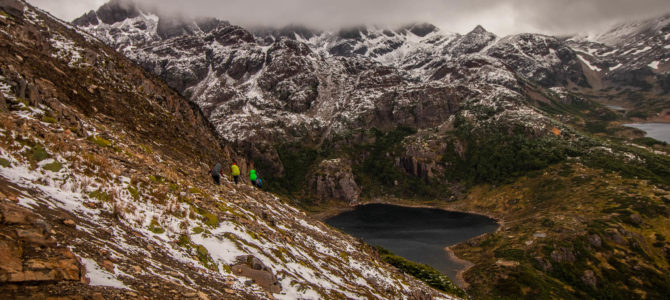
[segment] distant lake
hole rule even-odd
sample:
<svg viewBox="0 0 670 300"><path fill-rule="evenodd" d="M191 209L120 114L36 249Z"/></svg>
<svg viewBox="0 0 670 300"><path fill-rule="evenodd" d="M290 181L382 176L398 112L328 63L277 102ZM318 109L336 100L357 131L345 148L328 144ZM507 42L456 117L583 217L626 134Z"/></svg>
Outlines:
<svg viewBox="0 0 670 300"><path fill-rule="evenodd" d="M657 140L666 142L670 144L670 123L635 123L631 124L623 124L624 126L636 128L642 130L646 132L646 136L653 138Z"/></svg>
<svg viewBox="0 0 670 300"><path fill-rule="evenodd" d="M470 239L489 232L494 232L498 227L496 221L486 216L428 208L416 208L382 204L358 205L354 210L345 212L325 220L326 223L356 237L361 238L369 244L383 247L407 259L429 265L449 276L452 280L456 281L456 274L466 266L451 258L444 248Z"/></svg>

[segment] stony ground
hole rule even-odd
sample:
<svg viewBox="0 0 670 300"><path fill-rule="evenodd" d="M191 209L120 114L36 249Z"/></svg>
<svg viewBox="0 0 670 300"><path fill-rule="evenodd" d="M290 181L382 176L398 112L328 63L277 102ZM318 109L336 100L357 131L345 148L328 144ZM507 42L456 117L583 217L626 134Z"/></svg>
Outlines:
<svg viewBox="0 0 670 300"><path fill-rule="evenodd" d="M161 82L101 43L19 1L0 2L0 175L0 258L0 290L13 298L78 299L168 299L189 298L212 299L333 299L356 298L379 299L448 299L453 297L437 291L383 263L367 245L325 226L270 194L249 185L247 179L236 185L225 177L221 186L213 186L207 170L217 160L229 164L234 158L245 168L246 161L220 142L200 111Z"/></svg>

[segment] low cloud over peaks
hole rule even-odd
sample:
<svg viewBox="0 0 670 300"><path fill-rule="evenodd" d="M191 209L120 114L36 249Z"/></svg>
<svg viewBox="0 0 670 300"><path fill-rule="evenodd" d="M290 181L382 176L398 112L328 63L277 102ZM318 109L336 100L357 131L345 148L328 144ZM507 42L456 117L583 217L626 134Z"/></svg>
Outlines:
<svg viewBox="0 0 670 300"><path fill-rule="evenodd" d="M299 24L321 29L336 28L362 24L371 24L395 26L416 22L428 22L448 31L466 33L479 24L488 30L501 35L523 32L533 32L553 34L600 31L615 23L659 15L670 11L667 0L644 0L638 1L620 0L419 0L218 0L120 0L135 2L140 6L164 14L189 17L215 17L245 26L283 26L291 24ZM28 0L50 11L60 17L70 20L87 12L81 8L105 0Z"/></svg>

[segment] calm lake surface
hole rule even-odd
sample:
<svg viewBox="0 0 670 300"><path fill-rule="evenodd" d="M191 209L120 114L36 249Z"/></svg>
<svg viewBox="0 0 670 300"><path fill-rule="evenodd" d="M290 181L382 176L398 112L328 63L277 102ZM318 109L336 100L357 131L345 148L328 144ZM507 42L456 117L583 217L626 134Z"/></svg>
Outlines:
<svg viewBox="0 0 670 300"><path fill-rule="evenodd" d="M498 228L498 224L492 219L485 216L465 213L445 211L440 209L403 207L383 204L370 204L358 206L352 211L345 212L325 220L326 223L356 237L361 238L369 244L383 247L410 260L430 265L455 280L458 272L466 266L451 258L444 248L467 240L488 232L493 232Z"/></svg>
<svg viewBox="0 0 670 300"><path fill-rule="evenodd" d="M653 138L657 140L666 142L670 144L670 123L634 123L632 124L623 124L624 126L636 128L645 131L647 136Z"/></svg>

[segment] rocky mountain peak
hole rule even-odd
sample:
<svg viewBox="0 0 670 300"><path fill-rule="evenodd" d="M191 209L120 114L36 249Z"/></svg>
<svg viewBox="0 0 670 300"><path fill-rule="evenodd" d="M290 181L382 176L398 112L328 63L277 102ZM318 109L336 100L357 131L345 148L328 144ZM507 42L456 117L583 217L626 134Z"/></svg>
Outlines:
<svg viewBox="0 0 670 300"><path fill-rule="evenodd" d="M268 27L260 27L250 28L250 30L257 38L260 42L267 44L272 42L282 37L285 37L291 39L295 39L299 38L305 40L313 39L312 38L321 34L321 31L313 29L303 25L288 25L280 28Z"/></svg>
<svg viewBox="0 0 670 300"><path fill-rule="evenodd" d="M667 34L670 33L670 14L666 14L662 16L639 21L625 22L617 25L605 32L597 35L592 39L593 41L611 46L620 46L634 42L642 38L656 36L663 33Z"/></svg>
<svg viewBox="0 0 670 300"><path fill-rule="evenodd" d="M480 35L488 33L488 32L483 26L479 25L477 25L473 30L468 33L469 34L476 34Z"/></svg>
<svg viewBox="0 0 670 300"><path fill-rule="evenodd" d="M97 25L99 21L100 21L106 24L113 24L129 18L133 18L139 15L140 12L136 5L132 2L120 0L111 0L101 6L98 10L94 11L92 10L80 17L72 21L73 25L82 26Z"/></svg>
<svg viewBox="0 0 670 300"><path fill-rule="evenodd" d="M368 30L367 26L365 26L359 25L361 26L356 26L346 27L341 29L337 32L337 36L342 39L356 40L360 40L364 38L367 34Z"/></svg>
<svg viewBox="0 0 670 300"><path fill-rule="evenodd" d="M494 34L485 30L481 25L477 25L473 30L455 40L449 45L445 49L443 53L455 56L459 56L467 54L476 53L491 45L496 40L497 36Z"/></svg>
<svg viewBox="0 0 670 300"><path fill-rule="evenodd" d="M438 28L432 24L426 23L417 23L415 24L409 25L403 28L404 29L420 37L424 37L429 34L433 32L439 31L439 28Z"/></svg>

